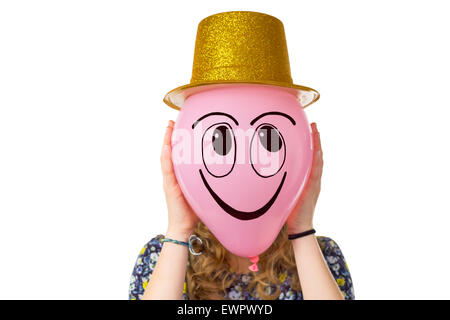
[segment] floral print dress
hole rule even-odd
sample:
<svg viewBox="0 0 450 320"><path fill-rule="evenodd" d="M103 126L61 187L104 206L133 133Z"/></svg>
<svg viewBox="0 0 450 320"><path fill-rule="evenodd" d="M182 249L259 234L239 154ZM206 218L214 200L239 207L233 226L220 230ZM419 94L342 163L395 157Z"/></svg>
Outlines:
<svg viewBox="0 0 450 320"><path fill-rule="evenodd" d="M140 300L148 284L151 275L154 269L163 245L162 240L164 236L158 235L147 243L142 249L139 254L134 268L132 274L129 289L129 300ZM339 247L332 239L325 237L316 237L329 268L339 287L346 300L351 300L355 299L353 284L346 261ZM235 279L231 286L226 289L226 294L223 299L242 300L258 300L256 292L252 294L246 289L250 281L250 276L245 274L231 274ZM279 279L281 284L281 292L277 300L303 300L302 293L292 289L290 284L291 278L288 272L284 272L279 275ZM186 282L185 282L182 296L185 301L189 299L186 288Z"/></svg>

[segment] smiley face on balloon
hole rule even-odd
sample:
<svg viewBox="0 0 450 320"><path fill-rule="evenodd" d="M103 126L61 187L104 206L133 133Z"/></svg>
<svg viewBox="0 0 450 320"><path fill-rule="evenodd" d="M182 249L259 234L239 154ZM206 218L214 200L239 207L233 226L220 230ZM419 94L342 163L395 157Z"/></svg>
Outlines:
<svg viewBox="0 0 450 320"><path fill-rule="evenodd" d="M192 95L186 100L176 123L173 138L173 162L178 182L188 202L199 217L223 245L234 254L244 257L254 257L266 250L275 239L296 203L309 175L312 161L312 142L310 128L304 112L295 96L276 87L246 84L217 87Z"/></svg>
<svg viewBox="0 0 450 320"><path fill-rule="evenodd" d="M177 180L186 199L194 211L225 248L238 256L254 258L263 252L273 243L299 198L311 171L313 148L310 127L303 108L318 100L319 93L311 88L293 84L283 24L279 19L266 14L248 11L233 11L215 14L202 20L198 25L191 82L172 90L165 95L163 102L180 111L172 137L172 159Z"/></svg>

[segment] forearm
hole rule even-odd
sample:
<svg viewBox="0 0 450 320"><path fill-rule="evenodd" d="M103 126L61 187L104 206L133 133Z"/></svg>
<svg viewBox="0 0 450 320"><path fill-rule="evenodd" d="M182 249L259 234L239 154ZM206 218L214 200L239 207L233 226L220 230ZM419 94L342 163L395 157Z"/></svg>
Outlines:
<svg viewBox="0 0 450 320"><path fill-rule="evenodd" d="M293 240L292 241L298 273L302 290L303 298L306 300L340 300L344 299L334 278L330 271L322 253L316 238L314 235L310 235Z"/></svg>
<svg viewBox="0 0 450 320"><path fill-rule="evenodd" d="M184 285L188 254L188 248L182 245L166 242L163 246L154 270L150 278L150 280L143 296L143 300L171 300L182 299L182 294ZM186 242L189 238L185 235L169 231L166 234L167 239L168 238Z"/></svg>

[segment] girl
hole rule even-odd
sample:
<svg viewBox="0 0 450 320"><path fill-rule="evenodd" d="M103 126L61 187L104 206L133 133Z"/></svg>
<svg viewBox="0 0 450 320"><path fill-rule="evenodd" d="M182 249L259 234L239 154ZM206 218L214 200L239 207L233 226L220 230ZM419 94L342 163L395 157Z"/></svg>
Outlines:
<svg viewBox="0 0 450 320"><path fill-rule="evenodd" d="M315 147L312 170L308 182L296 206L273 244L260 256L258 273L249 271L249 259L234 255L226 250L217 240L205 225L201 223L184 198L175 176L171 159L171 148L170 144L174 123L170 121L165 134L161 158L164 188L168 210L169 225L165 236L171 239L186 242L193 233L203 240L202 254L197 256L191 255L185 246L169 242L161 243L164 236L158 235L147 243L141 250L132 274L129 295L130 299L243 299L249 300L260 299L354 299L353 283L342 252L334 241L325 237L317 237L312 234L292 240L288 240L288 234L294 234L313 229L313 214L320 191L323 162L319 132L315 123L311 125Z"/></svg>

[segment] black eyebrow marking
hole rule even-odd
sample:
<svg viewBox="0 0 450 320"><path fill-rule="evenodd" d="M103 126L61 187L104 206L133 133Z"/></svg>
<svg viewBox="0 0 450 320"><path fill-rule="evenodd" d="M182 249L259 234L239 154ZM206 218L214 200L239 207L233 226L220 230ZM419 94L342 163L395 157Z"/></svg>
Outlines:
<svg viewBox="0 0 450 320"><path fill-rule="evenodd" d="M290 116L284 113L275 111L270 111L272 112L267 112L262 114L258 116L249 123L252 125L261 118L268 115L279 115L284 117L288 119L292 122L293 125L296 125L296 123L294 119Z"/></svg>
<svg viewBox="0 0 450 320"><path fill-rule="evenodd" d="M238 121L233 117L230 115L226 113L220 112L212 112L207 114L206 114L201 117L192 124L192 129L196 128L195 127L200 121L209 116L216 115L220 115L225 116L229 118L234 121L236 125L239 125Z"/></svg>

